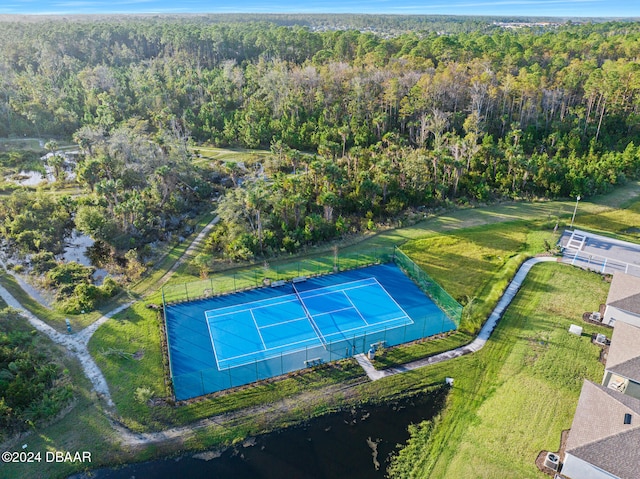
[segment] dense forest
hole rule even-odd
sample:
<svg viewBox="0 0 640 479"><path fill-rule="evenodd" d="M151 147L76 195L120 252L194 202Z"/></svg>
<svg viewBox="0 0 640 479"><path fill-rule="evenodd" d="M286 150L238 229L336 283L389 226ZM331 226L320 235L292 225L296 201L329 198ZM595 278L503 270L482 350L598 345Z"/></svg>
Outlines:
<svg viewBox="0 0 640 479"><path fill-rule="evenodd" d="M328 28L317 18L313 27L290 21L222 21L205 16L180 18L119 18L89 21L52 20L0 24L0 136L72 139L80 150L75 179L88 193L81 197L30 197L19 191L1 198L2 233L27 255L47 248L55 252L59 240L74 227L98 239L103 257L115 251L132 259L148 244L176 229L185 216L204 209L216 192L225 191L216 208L222 220L208 241L209 254L242 260L300 250L304 246L362 230L400 216L409 208L516 198L586 196L605 191L628 178L637 178L640 166L640 40L640 24L625 22L505 29L488 22L465 20L433 23L414 21L403 29L400 19L383 19L354 31ZM267 149L272 153L254 164L194 162L200 145ZM36 232L37 214L52 218L45 231ZM7 164L16 158L4 153L1 161Z"/></svg>

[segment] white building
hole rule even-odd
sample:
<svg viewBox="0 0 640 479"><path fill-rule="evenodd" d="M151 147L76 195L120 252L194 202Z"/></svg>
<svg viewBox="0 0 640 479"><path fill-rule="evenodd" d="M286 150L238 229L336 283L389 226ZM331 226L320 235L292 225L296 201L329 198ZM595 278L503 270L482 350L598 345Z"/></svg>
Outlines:
<svg viewBox="0 0 640 479"><path fill-rule="evenodd" d="M619 271L614 273L606 303L606 307L602 321L603 323L614 327L619 320L640 327L640 277L633 276Z"/></svg>
<svg viewBox="0 0 640 479"><path fill-rule="evenodd" d="M640 475L640 455L638 451L640 444L640 400L604 386L585 380L565 449L565 455L561 472L562 476L572 479L638 479Z"/></svg>
<svg viewBox="0 0 640 479"><path fill-rule="evenodd" d="M604 374L602 384L604 386L640 400L640 328L634 326L623 321L619 321L615 326L610 345ZM640 478L640 470L638 476Z"/></svg>

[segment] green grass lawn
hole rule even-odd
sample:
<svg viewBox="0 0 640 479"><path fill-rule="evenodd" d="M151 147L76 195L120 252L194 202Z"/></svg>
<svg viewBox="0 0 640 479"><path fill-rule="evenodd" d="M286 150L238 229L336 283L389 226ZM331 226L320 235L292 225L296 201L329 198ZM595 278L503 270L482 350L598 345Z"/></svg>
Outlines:
<svg viewBox="0 0 640 479"><path fill-rule="evenodd" d="M193 148L194 153L199 154L200 158L194 159L194 163L204 163L212 160L226 162L245 163L249 165L259 161L263 160L272 154L269 150L246 149L240 148L223 148L215 147L199 146Z"/></svg>
<svg viewBox="0 0 640 479"><path fill-rule="evenodd" d="M631 200L625 209L617 209L596 214L588 214L577 217L575 224L576 228L594 231L609 236L613 236L627 241L640 242L640 201Z"/></svg>
<svg viewBox="0 0 640 479"><path fill-rule="evenodd" d="M487 344L480 352L429 368L421 372L436 380L446 375L455 379L445 410L431 433L416 433L412 440L427 446L401 452L395 466L397 477L429 477L434 479L455 477L500 478L507 476L522 478L545 478L537 469L533 461L541 450L558 450L561 431L570 427L583 379L587 378L599 383L604 368L599 361L599 348L590 343L590 334L599 328L581 322L582 313L596 307L607 298L608 285L600 276L564 265L549 263L535 266ZM571 323L580 323L586 329L581 337L570 335L567 330Z"/></svg>
<svg viewBox="0 0 640 479"><path fill-rule="evenodd" d="M362 372L352 360L335 367L305 372L280 381L253 386L181 406L139 404L133 396L137 387L150 387L159 398L166 395L157 312L146 309L143 301L99 328L89 345L108 382L120 417L135 430L154 430L247 407L287 400L292 410L269 424L260 413L253 412L237 423L204 428L184 444L184 448L201 448L231 443L245 437L347 404L396 396L440 385L446 375L456 378L446 409L431 435L422 438L429 448L408 462L416 477L504 477L512 461L518 477L538 477L530 456L541 449L557 450L560 430L569 427L583 376L600 379L601 367L595 360L597 352L585 338L570 338L566 333L569 323L578 321L582 312L596 309L606 294L607 286L596 276L563 265L537 265L487 347L477 354L372 383L362 381ZM575 201L529 203L510 203L445 212L409 227L367 234L363 239L345 241L339 248L342 253L369 251L415 241L432 241L442 255L463 262L466 248L470 251L478 282L451 281L452 292L480 309L480 302L495 294L494 284L505 284L515 270L514 264L538 248L544 238L526 221L537 220L545 224L570 220ZM76 410L51 426L38 429L31 440L39 447L46 444L69 449L86 443L99 452L100 464L146 458L176 449L153 447L140 452L123 451L110 443L114 433L88 391L88 382L76 366L71 371L83 393ZM633 205L639 189L635 182L591 202L581 201L576 223L579 228L586 214L614 215L618 205ZM389 364L446 350L468 341L472 335L462 332L437 341L398 348ZM183 243L171 250L149 277L133 288L135 295L151 293L171 265L179 258L187 245ZM280 264L297 271L297 257L270 261L269 270L284 271ZM67 474L70 470L32 474L11 469L11 477L52 477ZM493 455L490 446L509 440L507 460ZM437 268L430 272L442 285L451 280L451 269ZM311 250L305 258L331 257L331 246ZM27 300L27 307L50 322L60 321ZM136 359L109 353L110 349L138 355ZM350 393L335 392L335 385L348 384ZM195 279L187 270L174 281ZM158 293L147 297L146 302L160 302ZM427 263L433 259L416 248ZM523 419L511 417L523 410ZM632 221L625 214L618 222ZM481 475L475 475L474 460ZM426 348L415 354L412 348ZM517 249L509 253L509 244Z"/></svg>
<svg viewBox="0 0 640 479"><path fill-rule="evenodd" d="M487 284L497 272L504 268L510 259L518 255L534 255L545 251L545 241L552 246L556 244L560 233L554 233L553 228L539 223L519 221L506 224L500 223L480 226L409 241L403 245L402 250L430 275L438 280L445 290L460 302L467 303L469 299L479 295Z"/></svg>

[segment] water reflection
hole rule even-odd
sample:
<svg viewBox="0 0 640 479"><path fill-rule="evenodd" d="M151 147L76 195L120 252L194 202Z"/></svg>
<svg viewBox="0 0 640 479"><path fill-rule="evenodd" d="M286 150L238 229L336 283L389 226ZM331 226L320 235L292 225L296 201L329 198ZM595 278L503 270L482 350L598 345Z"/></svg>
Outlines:
<svg viewBox="0 0 640 479"><path fill-rule="evenodd" d="M248 440L243 443L220 452L208 452L132 465L116 469L105 469L91 472L91 476L77 475L72 477L77 479L87 477L102 479L159 479L181 477L210 477L218 479L250 478L255 479L380 479L384 478L391 454L397 449L397 444L404 443L408 438L407 426L432 418L442 406L446 390L442 389L435 392L393 402L380 406L370 406L332 414L310 421L305 424Z"/></svg>

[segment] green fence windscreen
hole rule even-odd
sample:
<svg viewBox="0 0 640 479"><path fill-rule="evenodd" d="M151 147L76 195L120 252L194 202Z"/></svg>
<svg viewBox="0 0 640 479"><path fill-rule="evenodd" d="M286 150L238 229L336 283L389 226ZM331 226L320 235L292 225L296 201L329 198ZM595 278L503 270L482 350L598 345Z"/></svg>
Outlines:
<svg viewBox="0 0 640 479"><path fill-rule="evenodd" d="M445 312L450 319L454 321L457 327L459 327L463 307L452 297L434 280L412 260L404 253L399 248L395 247L393 257L395 264L403 270L413 281L417 283L422 290Z"/></svg>

